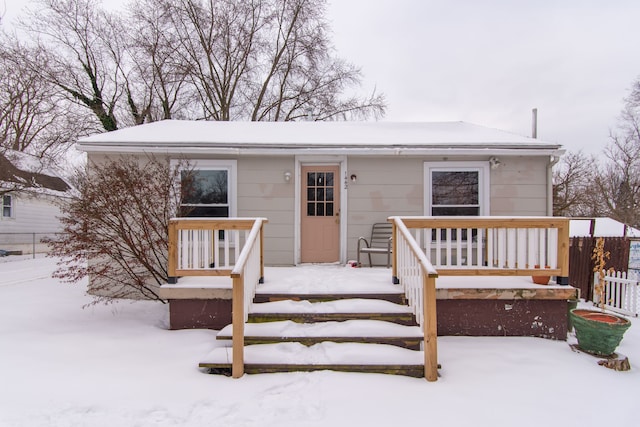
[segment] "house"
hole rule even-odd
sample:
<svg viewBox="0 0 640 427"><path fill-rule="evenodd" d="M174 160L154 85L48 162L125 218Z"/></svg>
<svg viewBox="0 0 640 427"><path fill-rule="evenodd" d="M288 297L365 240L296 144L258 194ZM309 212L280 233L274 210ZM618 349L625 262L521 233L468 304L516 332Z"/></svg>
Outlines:
<svg viewBox="0 0 640 427"><path fill-rule="evenodd" d="M530 335L556 339L566 339L568 299L576 298L576 291L568 284L568 219L552 217L552 168L563 152L561 145L462 122L428 123L342 122L216 122L167 120L87 137L78 142L79 149L87 153L89 161L99 163L121 155L137 157L141 163L148 154L172 161L187 159L196 177L182 207L194 218L174 219L169 226L169 277L179 278L178 283L161 286L160 295L169 300L170 327L174 329L195 327L217 329L232 324L233 376L243 375L244 327L256 286L264 276L264 265L287 267L293 280L305 281L305 268L291 268L302 264L321 263L343 264L357 258L358 237L370 235L373 224L393 221L393 267L378 272L405 289L394 287L391 296L412 305L401 309L411 317L397 322L416 322L424 329L424 373L433 380L436 376L436 334L455 335ZM266 301L343 299L350 289L340 285L341 293L314 295L300 291L295 295L259 294ZM530 276L542 273L558 278L549 286L532 284ZM217 356L200 365L214 369L227 365L229 356L222 347L222 366ZM331 313L330 319L362 318L362 313ZM291 313L269 313L268 318L295 319ZM376 264L386 265L386 254L373 254ZM384 312L368 313L373 318L386 317ZM298 320L314 318L307 313L299 313ZM265 338L251 337L257 343ZM360 339L376 341L375 336Z"/></svg>
<svg viewBox="0 0 640 427"><path fill-rule="evenodd" d="M196 171L201 190L198 197L185 201L194 216L221 217L268 217L269 225L265 233L265 263L269 265L296 265L300 263L333 262L343 263L356 258L357 237L369 235L373 223L383 222L391 215L455 215L538 216L551 215L551 169L563 151L560 145L463 122L423 123L349 122L228 122L166 120L87 137L79 140L78 149L87 152L90 163L119 155L138 156L152 154L170 159L188 158Z"/></svg>
<svg viewBox="0 0 640 427"><path fill-rule="evenodd" d="M7 150L0 155L0 186L1 200L0 231L0 248L6 251L28 253L45 251L44 246L38 242L43 237L61 231L61 225L58 219L60 215L59 202L68 196L72 190L72 186L53 168L44 166L39 159L28 154L11 150Z"/></svg>

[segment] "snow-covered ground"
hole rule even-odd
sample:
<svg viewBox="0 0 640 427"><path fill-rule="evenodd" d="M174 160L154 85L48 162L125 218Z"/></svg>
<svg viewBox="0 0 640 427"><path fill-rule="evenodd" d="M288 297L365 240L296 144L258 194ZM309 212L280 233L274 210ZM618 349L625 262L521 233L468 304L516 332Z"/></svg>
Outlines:
<svg viewBox="0 0 640 427"><path fill-rule="evenodd" d="M640 326L636 319L618 350L630 358L633 370L619 373L597 365L595 357L573 352L567 343L534 338L442 337L438 340L441 378L435 383L407 377L329 372L247 375L240 379L204 374L197 367L198 362L215 347L215 332L204 330L168 331L168 306L149 302L121 302L106 306L82 307L91 302L82 284L67 285L50 278L56 260L46 258L22 259L0 257L0 427L9 426L262 426L296 427L315 426L471 426L599 426L603 425L634 426L640 423L637 405L640 394Z"/></svg>

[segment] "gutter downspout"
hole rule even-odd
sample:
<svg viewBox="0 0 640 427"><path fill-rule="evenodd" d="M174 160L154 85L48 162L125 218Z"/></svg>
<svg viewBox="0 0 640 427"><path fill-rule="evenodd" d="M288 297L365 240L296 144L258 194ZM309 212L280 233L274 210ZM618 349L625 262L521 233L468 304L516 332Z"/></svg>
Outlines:
<svg viewBox="0 0 640 427"><path fill-rule="evenodd" d="M554 166L558 163L560 159L560 154L550 156L549 163L547 167L547 216L553 216L553 174L552 170Z"/></svg>

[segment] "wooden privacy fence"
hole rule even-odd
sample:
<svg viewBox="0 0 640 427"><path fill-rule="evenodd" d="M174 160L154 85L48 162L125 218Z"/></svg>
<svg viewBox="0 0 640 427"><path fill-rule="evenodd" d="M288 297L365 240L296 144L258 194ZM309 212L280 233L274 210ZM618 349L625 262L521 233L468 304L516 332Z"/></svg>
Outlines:
<svg viewBox="0 0 640 427"><path fill-rule="evenodd" d="M435 281L438 274L405 226L400 218L393 218L393 235L392 239L394 259L394 282L402 285L409 304L424 335L424 366L425 378L429 381L437 381L437 326Z"/></svg>
<svg viewBox="0 0 640 427"><path fill-rule="evenodd" d="M539 275L543 269L544 275L557 276L559 284L568 284L569 268L569 219L557 217L477 217L400 217L403 223L414 237L440 275L461 276L472 276L495 275L501 276L516 275L524 276ZM393 264L393 275L397 273Z"/></svg>
<svg viewBox="0 0 640 427"><path fill-rule="evenodd" d="M169 276L176 279L181 276L229 276L232 280L232 329L233 333L232 342L233 355L232 366L232 377L237 378L244 374L244 325L247 319L249 309L254 296L257 284L263 281L264 275L263 236L263 226L268 221L264 218L243 219L237 218L221 219L187 218L171 219L169 226L169 251L168 270Z"/></svg>
<svg viewBox="0 0 640 427"><path fill-rule="evenodd" d="M591 258L597 237L589 236L584 236L580 237L571 237L570 242L569 257L570 269L569 276L570 280L569 284L574 287L580 290L581 297L588 301L593 301L593 282L594 274L593 270L594 264ZM604 237L605 243L604 250L610 253L610 257L607 261L606 268L612 268L617 271L627 272L629 257L629 238L625 237Z"/></svg>
<svg viewBox="0 0 640 427"><path fill-rule="evenodd" d="M625 315L629 315L638 317L640 304L640 281L628 278L628 272L614 271L612 272L605 272L604 281L605 281L604 292L604 307L612 311ZM596 293L594 296L594 304L600 304L599 297ZM599 278L597 273L594 273L594 284L598 283Z"/></svg>

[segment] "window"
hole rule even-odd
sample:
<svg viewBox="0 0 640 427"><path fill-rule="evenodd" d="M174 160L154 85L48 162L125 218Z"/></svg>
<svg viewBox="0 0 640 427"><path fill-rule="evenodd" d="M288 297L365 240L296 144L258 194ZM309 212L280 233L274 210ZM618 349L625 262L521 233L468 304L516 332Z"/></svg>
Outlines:
<svg viewBox="0 0 640 427"><path fill-rule="evenodd" d="M5 218L12 218L13 216L13 199L11 195L3 195L2 198L2 217Z"/></svg>
<svg viewBox="0 0 640 427"><path fill-rule="evenodd" d="M479 171L455 171L431 170L431 215L436 216L478 216L480 212L479 187Z"/></svg>
<svg viewBox="0 0 640 427"><path fill-rule="evenodd" d="M474 216L485 215L488 210L488 165L483 162L440 162L438 163L425 163L425 215L430 216Z"/></svg>
<svg viewBox="0 0 640 427"><path fill-rule="evenodd" d="M485 215L489 210L488 164L481 162L440 162L438 163L425 163L425 215L430 216L476 216ZM451 231L451 240L457 240L457 229ZM461 240L467 240L467 230L462 230ZM440 238L445 239L446 230L442 229ZM432 240L436 239L435 230L432 230ZM477 230L472 230L474 241L477 234Z"/></svg>
<svg viewBox="0 0 640 427"><path fill-rule="evenodd" d="M236 161L206 161L202 160L191 162L193 169L191 173L183 171L181 175L181 183L182 203L180 207L180 216L195 217L231 217L236 216L235 209L235 201Z"/></svg>
<svg viewBox="0 0 640 427"><path fill-rule="evenodd" d="M334 172L307 172L307 216L334 216Z"/></svg>

